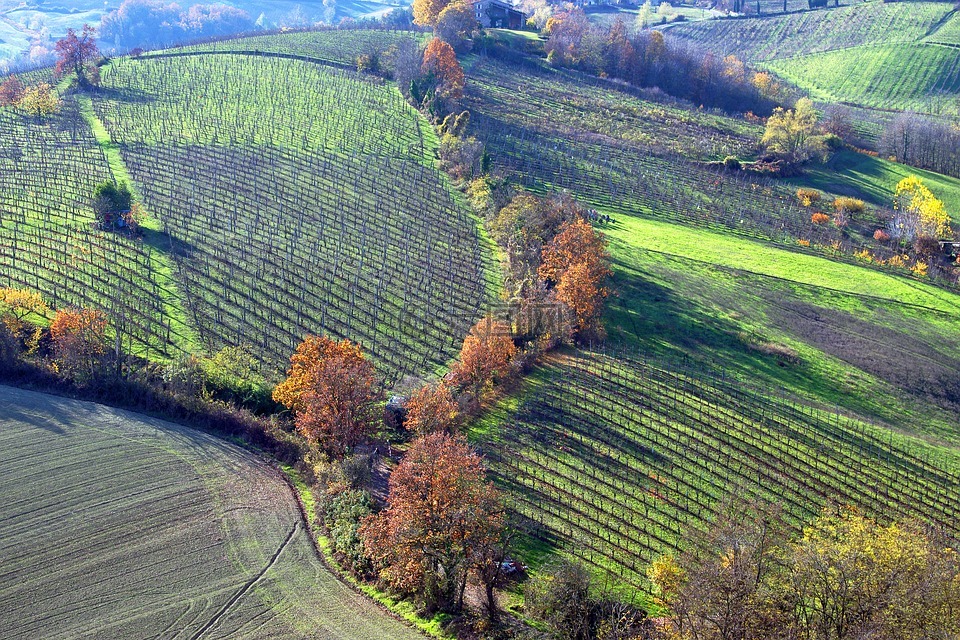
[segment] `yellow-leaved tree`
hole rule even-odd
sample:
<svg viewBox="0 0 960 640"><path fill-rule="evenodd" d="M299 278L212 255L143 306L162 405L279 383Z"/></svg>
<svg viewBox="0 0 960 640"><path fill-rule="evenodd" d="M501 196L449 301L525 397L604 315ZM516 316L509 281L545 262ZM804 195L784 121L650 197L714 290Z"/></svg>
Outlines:
<svg viewBox="0 0 960 640"><path fill-rule="evenodd" d="M893 229L897 237L910 240L920 237L933 238L952 238L951 219L947 213L943 202L937 198L923 183L919 177L912 175L898 182L894 198L894 208Z"/></svg>

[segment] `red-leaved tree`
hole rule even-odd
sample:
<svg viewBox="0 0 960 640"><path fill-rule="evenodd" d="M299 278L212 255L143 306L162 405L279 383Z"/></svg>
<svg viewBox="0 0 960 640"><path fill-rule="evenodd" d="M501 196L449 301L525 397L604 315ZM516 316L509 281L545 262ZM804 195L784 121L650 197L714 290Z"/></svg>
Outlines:
<svg viewBox="0 0 960 640"><path fill-rule="evenodd" d="M68 73L75 73L81 86L89 83L88 74L98 79L99 74L92 71L94 64L101 54L96 43L96 29L86 23L79 34L72 28L67 30L67 35L56 43L55 48L58 58L55 69L57 75L62 76Z"/></svg>
<svg viewBox="0 0 960 640"><path fill-rule="evenodd" d="M16 75L10 75L0 86L0 106L13 106L18 102L23 93L24 88Z"/></svg>
<svg viewBox="0 0 960 640"><path fill-rule="evenodd" d="M360 530L361 539L382 580L399 592L420 597L428 610L458 611L462 606L464 591L469 572L478 569L477 560L491 556L486 552L490 545L499 544L504 524L504 514L498 495L492 484L486 480L481 458L469 448L464 438L439 432L417 438L390 477L387 508L378 515L367 517Z"/></svg>
<svg viewBox="0 0 960 640"><path fill-rule="evenodd" d="M107 318L103 312L95 309L66 309L58 311L50 325L50 332L56 365L61 372L72 377L82 379L93 375L106 354L107 338L106 334Z"/></svg>
<svg viewBox="0 0 960 640"><path fill-rule="evenodd" d="M455 383L470 387L475 398L478 402L486 388L507 374L510 362L517 352L511 334L510 325L487 318L480 321L471 329L462 346L459 361L452 371L452 378Z"/></svg>

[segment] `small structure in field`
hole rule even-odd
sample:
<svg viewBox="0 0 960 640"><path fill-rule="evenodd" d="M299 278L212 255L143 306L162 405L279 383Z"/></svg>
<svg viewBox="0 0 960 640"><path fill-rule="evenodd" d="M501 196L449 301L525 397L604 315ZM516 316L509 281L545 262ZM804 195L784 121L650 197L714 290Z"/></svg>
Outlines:
<svg viewBox="0 0 960 640"><path fill-rule="evenodd" d="M473 5L476 13L476 17L481 26L485 28L495 28L522 29L526 21L526 15L510 3L499 0L477 0Z"/></svg>

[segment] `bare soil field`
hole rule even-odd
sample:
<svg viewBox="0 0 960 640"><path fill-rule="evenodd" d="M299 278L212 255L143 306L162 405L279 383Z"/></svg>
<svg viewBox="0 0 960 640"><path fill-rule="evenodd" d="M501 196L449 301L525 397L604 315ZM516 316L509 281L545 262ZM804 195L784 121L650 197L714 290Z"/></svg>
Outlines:
<svg viewBox="0 0 960 640"><path fill-rule="evenodd" d="M161 638L191 640L206 638L414 638L420 636L336 579L318 558L291 491L276 471L250 453L220 439L184 427L108 407L0 386L0 637L10 640L22 638Z"/></svg>

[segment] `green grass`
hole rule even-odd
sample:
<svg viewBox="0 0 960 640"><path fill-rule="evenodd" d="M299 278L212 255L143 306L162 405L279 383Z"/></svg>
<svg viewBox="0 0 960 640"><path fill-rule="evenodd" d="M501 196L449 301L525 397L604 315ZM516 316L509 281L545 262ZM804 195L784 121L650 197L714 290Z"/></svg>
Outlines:
<svg viewBox="0 0 960 640"><path fill-rule="evenodd" d="M290 489L270 466L240 448L188 428L89 403L0 387L0 478L5 490L0 510L0 533L5 541L4 572L0 579L0 605L8 615L0 616L0 634L4 637L105 636L128 638L207 636L246 638L281 637L367 638L419 638L418 634L339 581L318 559Z"/></svg>
<svg viewBox="0 0 960 640"><path fill-rule="evenodd" d="M934 110L933 98L950 101L960 93L960 52L957 48L930 44L902 44L862 46L836 51L806 55L767 62L766 66L819 100L850 102L865 106L926 112Z"/></svg>
<svg viewBox="0 0 960 640"><path fill-rule="evenodd" d="M187 312L183 307L183 297L176 282L175 266L171 257L166 254L164 244L159 237L162 231L159 221L150 215L144 206L143 210L147 217L140 223L146 238L160 240L152 245L155 250L150 253L151 267L160 290L160 298L163 303L166 317L174 328L172 333L177 337L176 346L182 351L188 353L200 353L203 349L202 342L193 328ZM136 203L142 201L142 197L124 162L120 148L111 138L109 133L95 113L92 100L89 95L78 95L77 100L83 117L107 160L111 175L118 184L122 182L129 186Z"/></svg>
<svg viewBox="0 0 960 640"><path fill-rule="evenodd" d="M939 43L953 45L960 45L960 15L955 11L950 14L950 17L942 22L939 27L924 39L925 42Z"/></svg>
<svg viewBox="0 0 960 640"><path fill-rule="evenodd" d="M646 352L699 362L708 367L720 367L767 386L773 394L785 390L818 406L835 406L895 429L949 442L960 443L955 423L958 408L951 387L959 382L953 372L960 361L960 331L953 320L960 311L960 297L932 285L865 266L843 263L746 239L649 220L621 218L609 234L616 274L614 285L618 295L606 320L614 342L632 345ZM775 350L785 346L797 356L785 362Z"/></svg>

